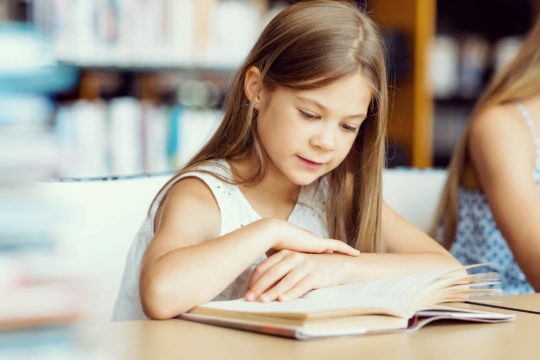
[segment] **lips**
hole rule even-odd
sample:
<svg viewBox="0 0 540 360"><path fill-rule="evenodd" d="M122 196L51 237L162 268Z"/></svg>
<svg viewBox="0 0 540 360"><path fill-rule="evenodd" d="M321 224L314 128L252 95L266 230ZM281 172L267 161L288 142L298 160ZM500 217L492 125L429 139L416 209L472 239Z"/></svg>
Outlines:
<svg viewBox="0 0 540 360"><path fill-rule="evenodd" d="M316 168L320 167L325 163L319 162L317 162L309 160L300 156L297 156L300 161L307 166L312 168Z"/></svg>

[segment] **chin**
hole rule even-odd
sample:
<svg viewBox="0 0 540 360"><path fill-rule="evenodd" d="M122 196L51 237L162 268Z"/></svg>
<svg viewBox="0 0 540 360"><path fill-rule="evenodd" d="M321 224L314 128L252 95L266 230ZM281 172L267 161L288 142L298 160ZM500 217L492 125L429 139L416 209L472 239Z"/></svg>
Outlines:
<svg viewBox="0 0 540 360"><path fill-rule="evenodd" d="M306 186L311 184L318 180L321 176L298 176L296 177L291 177L289 178L291 182L299 186Z"/></svg>
<svg viewBox="0 0 540 360"><path fill-rule="evenodd" d="M298 186L306 186L311 184L327 174L327 169L321 169L314 171L307 171L303 169L292 168L294 169L288 168L290 169L283 169L284 171L282 172L289 181L294 184Z"/></svg>

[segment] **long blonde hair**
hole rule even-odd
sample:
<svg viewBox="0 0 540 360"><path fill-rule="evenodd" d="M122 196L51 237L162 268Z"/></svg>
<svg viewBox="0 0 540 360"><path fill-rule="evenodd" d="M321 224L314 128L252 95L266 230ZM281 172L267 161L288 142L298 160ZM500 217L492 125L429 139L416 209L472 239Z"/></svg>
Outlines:
<svg viewBox="0 0 540 360"><path fill-rule="evenodd" d="M457 145L448 168L448 177L441 196L434 223L430 231L431 235L437 238L446 248L450 248L453 243L456 233L458 210L458 192L465 165L468 159L467 146L469 132L472 124L487 108L527 98L539 94L540 90L540 15L534 26L525 40L520 50L514 60L501 70L493 79L475 105L469 120Z"/></svg>
<svg viewBox="0 0 540 360"><path fill-rule="evenodd" d="M257 113L244 92L245 73L254 65L261 71L261 86L268 90L277 87L301 90L319 88L361 70L372 86L372 98L368 110L368 117L364 122L353 147L344 161L329 174L329 199L327 203L328 224L330 236L353 244L362 251L382 251L381 222L382 202L381 193L387 118L388 101L384 52L380 35L374 23L351 2L323 0L302 1L286 8L273 18L263 31L233 80L224 108L225 112L223 121L214 135L196 156L164 186L161 191L183 174L212 159L251 159L257 164L247 178L239 179L236 183L255 184L261 181L265 173L265 160L264 151L258 139L256 124Z"/></svg>

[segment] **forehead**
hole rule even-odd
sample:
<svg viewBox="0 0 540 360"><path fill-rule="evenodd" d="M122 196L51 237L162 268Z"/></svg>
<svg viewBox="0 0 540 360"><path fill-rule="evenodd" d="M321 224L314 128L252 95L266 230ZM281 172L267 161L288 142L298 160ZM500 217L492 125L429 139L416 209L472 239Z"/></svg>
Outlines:
<svg viewBox="0 0 540 360"><path fill-rule="evenodd" d="M365 112L372 98L373 92L373 87L370 81L361 71L357 72L337 80L327 85L317 88L305 90L283 89L287 94L296 98L300 101L311 100L311 102L316 102L331 110L356 113Z"/></svg>

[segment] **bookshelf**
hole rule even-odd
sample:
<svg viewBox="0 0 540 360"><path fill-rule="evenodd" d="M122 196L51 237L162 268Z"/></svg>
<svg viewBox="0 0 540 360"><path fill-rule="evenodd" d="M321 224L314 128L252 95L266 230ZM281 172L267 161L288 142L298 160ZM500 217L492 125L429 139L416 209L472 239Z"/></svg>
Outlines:
<svg viewBox="0 0 540 360"><path fill-rule="evenodd" d="M94 101L101 99L112 99L125 95L154 103L174 104L178 99L177 87L185 81L198 81L210 85L214 94L216 86L222 94L211 96L219 100L210 101L210 107L219 108L235 69L230 63L220 63L212 62L212 51L203 50L205 44L211 43L211 29L198 34L190 44L198 43L199 48L193 51L192 56L178 58L174 61L159 61L154 63L146 61L118 61L120 50L114 50L108 61L91 59L82 61L79 54L60 49L66 63L76 64L82 69L80 83L76 93L67 95L68 100L79 99ZM410 10L408 6L401 5L406 12L396 12L383 1L384 8L377 2L357 1L364 7L370 9L376 20L382 24L383 30L388 35L406 36L406 40L412 39L416 47L413 54L398 54L397 61L392 64L397 69L405 69L396 75L398 82L394 85L397 89L394 100L396 104L393 110L390 125L390 145L395 149L393 158L400 161L392 161L389 165L403 165L426 166L430 165L431 147L431 123L428 119L431 115L430 96L425 87L416 85L426 83L424 71L416 70L425 68L425 57L419 56L425 49L426 39L432 35L431 13L435 11L424 6L418 6L414 13L414 19L431 19L420 26L416 20L410 22ZM259 13L260 29L273 13L272 7L285 5L296 1L285 1L260 0L247 2ZM208 22L215 10L210 10L198 15L202 23ZM210 8L220 1L205 1L199 2ZM400 62L408 56L415 62L404 66ZM398 42L398 46L403 51L404 45ZM98 44L93 46L99 49L104 47ZM243 39L244 45L251 42ZM241 55L242 50L233 52ZM137 53L137 49L131 51Z"/></svg>
<svg viewBox="0 0 540 360"><path fill-rule="evenodd" d="M179 107L198 112L209 110L218 112L237 65L266 21L275 13L276 8L296 1L252 0L175 0L118 2L78 2L43 0L24 2L10 8L24 9L17 17L32 21L52 39L59 63L78 69L80 73L78 85L71 90L54 96L59 109L54 124L79 123L91 123L87 121L66 120L66 115L91 112L98 118L93 129L64 126L60 131L67 153L76 153L78 141L87 153L78 158L66 156L68 169L58 175L62 177L80 177L118 175L110 164L115 161L111 145L116 140L107 134L98 135L102 130L111 128L108 117L117 102L131 103L133 107L140 107L139 113L131 111L132 116L142 117L144 107L154 107L166 112L169 119L179 113ZM395 165L410 165L421 166L429 163L430 151L430 121L429 95L423 87L415 85L425 83L424 72L414 70L423 68L422 59L415 55L423 51L424 39L432 35L431 25L418 26L418 21L409 19L423 19L432 11L421 4L413 11L404 5L396 12L392 1L357 1L370 11L388 34L402 36L418 45L413 54L399 54L393 65L397 69L405 70L396 74L394 107L390 124L390 143L401 155L393 157ZM241 24L241 36L226 36L238 39L231 44L223 45L223 38L215 36L231 25L215 19L255 18L259 21ZM179 166L179 155L171 152L178 140L168 134L166 151L167 169ZM100 162L105 165L83 170L73 164L96 161L96 149L106 153ZM89 140L79 140L83 133L106 138L105 143L92 149ZM169 133L179 126L174 121L156 127L166 128ZM157 170L138 166L127 171L134 173ZM181 19L173 19L171 13L181 13L174 10L183 10ZM205 96L207 100L192 101L196 93ZM416 61L402 65L401 60L410 58ZM138 145L148 143L148 139L142 139ZM125 98L138 100L135 104ZM152 162L143 158L142 163ZM248 12L257 16L245 16ZM133 129L125 130L134 134ZM403 47L403 41L397 45Z"/></svg>
<svg viewBox="0 0 540 360"><path fill-rule="evenodd" d="M395 87L389 125L389 147L390 165L404 165L418 167L446 167L469 114L477 98L495 71L499 57L509 59L519 46L519 40L528 30L540 7L540 0L497 1L481 0L414 0L408 1L386 0L369 0L369 8L373 17L384 30L392 29L405 35L411 71L393 82ZM441 96L438 80L443 75L445 81L455 81L454 89ZM438 52L441 38L452 43L454 53L449 53L447 45L444 52ZM443 67L448 65L452 70Z"/></svg>
<svg viewBox="0 0 540 360"><path fill-rule="evenodd" d="M65 150L64 166L58 177L91 177L132 175L141 173L171 171L181 166L194 151L193 147L208 138L221 114L221 106L235 71L264 25L273 2L268 0L163 0L151 2L140 0L125 2L79 2L44 0L33 2L30 20L52 39L57 60L62 64L77 68L80 72L78 84L71 90L55 96L58 109L54 122Z"/></svg>
<svg viewBox="0 0 540 360"><path fill-rule="evenodd" d="M0 46L3 50L0 62L0 106L3 110L0 114L0 275L0 291L2 298L0 302L0 358L31 358L38 354L43 358L49 357L76 358L83 351L75 337L75 324L86 315L87 299L78 285L84 279L68 269L58 251L57 229L67 214L55 199L48 198L36 188L36 181L50 178L57 171L59 152L49 120L55 106L49 97L72 86L76 82L77 72L70 68L57 65L46 56L50 50L40 33L26 23L0 23Z"/></svg>
<svg viewBox="0 0 540 360"><path fill-rule="evenodd" d="M374 19L383 29L392 29L404 34L407 44L407 54L410 64L409 71L402 76L395 79L393 95L391 99L390 117L388 133L390 165L392 165L392 156L396 161L395 165L404 165L418 167L428 167L432 165L432 130L433 106L431 90L429 88L426 70L428 66L428 47L433 38L435 29L436 0L418 0L410 1L388 0L369 0L370 11Z"/></svg>
<svg viewBox="0 0 540 360"><path fill-rule="evenodd" d="M107 119L112 102L127 98L137 100L140 116L148 105L166 113L168 124L156 126L170 131L176 126L169 120L180 108L195 112L219 111L236 67L262 27L275 11L275 6L283 6L296 1L254 0L165 0L152 2L137 0L126 2L105 1L95 2L46 0L38 1L0 1L0 15L15 20L32 22L51 37L59 63L79 72L78 83L70 90L55 94L53 100L60 111L80 102L97 108L106 116L104 130L110 127ZM390 54L390 82L392 89L388 142L389 166L411 166L418 167L445 166L476 95L465 97L457 93L442 97L435 93L429 71L433 44L443 35L448 35L459 42L464 34L473 33L487 36L491 46L503 36L511 34L504 27L511 27L514 33L524 33L531 16L531 8L538 9L538 0L517 0L511 5L485 0L464 1L426 0L403 1L391 0L360 1L380 26L388 42ZM58 175L67 177L118 175L108 166L94 174L90 171L67 171ZM178 141L168 136L166 153L168 170L178 166L178 154L170 153ZM240 35L231 35L230 24L221 19L233 19L242 30ZM478 12L490 6L495 15L488 14L478 21ZM492 26L503 23L501 15L516 16L517 21L505 21L509 25ZM490 72L489 68L482 76L482 86L488 80ZM105 149L116 140L107 137ZM235 20L241 18L257 19L242 23ZM108 152L104 161L110 163L113 156ZM71 139L69 147L74 151L76 139ZM143 166L132 171L151 171ZM237 39L230 43L222 43L224 39ZM515 13L509 12L508 7L514 8ZM64 111L63 116L73 111Z"/></svg>
<svg viewBox="0 0 540 360"><path fill-rule="evenodd" d="M539 8L540 0L517 0L512 2L502 1L475 0L467 1L463 0L447 1L438 0L437 5L437 22L434 55L437 61L447 64L447 68L434 75L433 88L434 115L433 124L433 140L434 144L433 161L434 166L445 167L450 160L453 149L460 137L474 104L493 75L519 51L522 39L532 24Z"/></svg>

